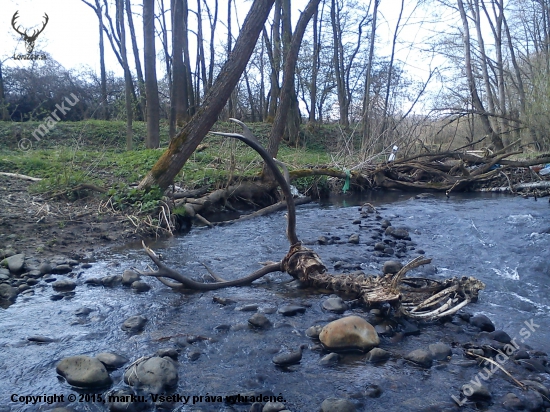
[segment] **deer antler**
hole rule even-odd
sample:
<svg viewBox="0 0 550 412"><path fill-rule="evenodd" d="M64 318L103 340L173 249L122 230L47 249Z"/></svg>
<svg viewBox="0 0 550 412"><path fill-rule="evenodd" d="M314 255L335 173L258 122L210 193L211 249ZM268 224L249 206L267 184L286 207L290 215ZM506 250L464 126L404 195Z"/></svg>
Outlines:
<svg viewBox="0 0 550 412"><path fill-rule="evenodd" d="M42 28L38 30L34 30L32 36L29 36L29 39L34 40L32 41L36 40L37 36L44 30L46 26L49 21L49 17L45 12L44 15L45 20Z"/></svg>
<svg viewBox="0 0 550 412"><path fill-rule="evenodd" d="M18 11L16 11L13 16L11 22L12 26L17 33L23 36L26 36L26 32L24 33L20 31L19 31L18 27L15 26L15 23L18 17Z"/></svg>

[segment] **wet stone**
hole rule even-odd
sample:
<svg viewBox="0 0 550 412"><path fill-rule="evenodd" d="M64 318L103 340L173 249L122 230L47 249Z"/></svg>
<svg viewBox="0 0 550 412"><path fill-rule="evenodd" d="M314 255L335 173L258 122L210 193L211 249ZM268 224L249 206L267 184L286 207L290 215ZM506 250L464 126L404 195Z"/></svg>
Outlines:
<svg viewBox="0 0 550 412"><path fill-rule="evenodd" d="M48 262L42 262L38 268L39 272L43 275L48 274L52 272L52 265Z"/></svg>
<svg viewBox="0 0 550 412"><path fill-rule="evenodd" d="M85 307L83 307L78 309L73 313L77 316L86 316L93 311L92 309Z"/></svg>
<svg viewBox="0 0 550 412"><path fill-rule="evenodd" d="M284 404L280 402L267 402L264 406L262 410L262 412L278 412L282 411L286 408Z"/></svg>
<svg viewBox="0 0 550 412"><path fill-rule="evenodd" d="M324 356L319 360L319 364L324 366L328 366L333 365L338 363L340 359L340 355L336 353L331 353Z"/></svg>
<svg viewBox="0 0 550 412"><path fill-rule="evenodd" d="M123 286L131 286L134 282L142 280L139 274L131 270L125 270L123 273L121 281Z"/></svg>
<svg viewBox="0 0 550 412"><path fill-rule="evenodd" d="M107 369L110 370L118 369L129 361L129 359L121 355L114 353L106 352L96 354L95 358L99 360L100 362L104 364Z"/></svg>
<svg viewBox="0 0 550 412"><path fill-rule="evenodd" d="M353 244L359 244L359 235L357 234L353 234L349 237L348 242L348 243Z"/></svg>
<svg viewBox="0 0 550 412"><path fill-rule="evenodd" d="M191 361L195 361L199 359L201 355L202 354L200 350L196 349L191 349L187 354L187 358Z"/></svg>
<svg viewBox="0 0 550 412"><path fill-rule="evenodd" d="M176 349L170 348L166 348L164 349L159 349L156 354L156 355L160 357L164 357L166 356L174 360L177 360L179 355L178 351Z"/></svg>
<svg viewBox="0 0 550 412"><path fill-rule="evenodd" d="M6 264L10 272L13 273L17 274L23 271L25 264L25 254L21 253L22 254L17 254L10 256L5 259Z"/></svg>
<svg viewBox="0 0 550 412"><path fill-rule="evenodd" d="M216 303L217 303L223 306L231 305L236 303L237 302L231 299L222 297L214 296L213 298L213 302Z"/></svg>
<svg viewBox="0 0 550 412"><path fill-rule="evenodd" d="M451 347L443 343L439 342L438 343L432 344L429 345L429 350L435 360L445 360L452 356L452 351Z"/></svg>
<svg viewBox="0 0 550 412"><path fill-rule="evenodd" d="M408 353L404 358L424 368L431 368L433 362L433 358L430 352L422 349L418 349Z"/></svg>
<svg viewBox="0 0 550 412"><path fill-rule="evenodd" d="M249 304L245 305L236 308L234 309L238 311L249 312L254 312L258 310L259 306L258 304Z"/></svg>
<svg viewBox="0 0 550 412"><path fill-rule="evenodd" d="M280 354L273 357L272 362L279 366L287 366L299 363L302 358L302 346L298 350L290 352Z"/></svg>
<svg viewBox="0 0 550 412"><path fill-rule="evenodd" d="M138 316L133 316L129 318L125 321L121 327L121 329L127 332L134 333L141 332L143 329L147 321L147 318L142 316L136 315Z"/></svg>
<svg viewBox="0 0 550 412"><path fill-rule="evenodd" d="M81 388L89 388L104 387L110 385L112 381L104 365L99 360L83 355L82 355L65 358L58 363L56 369L57 373L64 377L69 384Z"/></svg>
<svg viewBox="0 0 550 412"><path fill-rule="evenodd" d="M128 388L122 388L109 393L110 396L107 399L110 412L136 412L143 411L143 402L140 402L138 398L132 389Z"/></svg>
<svg viewBox="0 0 550 412"><path fill-rule="evenodd" d="M16 300L18 293L18 289L15 288L7 284L3 283L1 284L0 285L0 300L3 300L12 302Z"/></svg>
<svg viewBox="0 0 550 412"><path fill-rule="evenodd" d="M288 305L281 307L278 311L281 315L286 316L294 316L298 314L302 314L305 313L306 309L305 307L297 305Z"/></svg>
<svg viewBox="0 0 550 412"><path fill-rule="evenodd" d="M383 271L383 274L395 274L399 272L399 270L401 270L403 266L400 262L391 260L384 263L382 271Z"/></svg>
<svg viewBox="0 0 550 412"><path fill-rule="evenodd" d="M510 410L524 410L525 408L524 402L517 396L513 393L509 393L504 396L502 403L502 405L505 409Z"/></svg>
<svg viewBox="0 0 550 412"><path fill-rule="evenodd" d="M377 242L376 244L375 242L374 249L376 251L384 251L387 246L384 242Z"/></svg>
<svg viewBox="0 0 550 412"><path fill-rule="evenodd" d="M120 275L109 275L111 276L106 276L102 278L101 279L101 284L106 287L115 287L121 284L122 278Z"/></svg>
<svg viewBox="0 0 550 412"><path fill-rule="evenodd" d="M349 309L348 305L347 304L342 298L338 297L332 297L325 300L322 305L323 309L324 309L331 312L338 313L342 313Z"/></svg>
<svg viewBox="0 0 550 412"><path fill-rule="evenodd" d="M495 331L495 327L491 320L486 316L481 314L473 317L469 320L471 325L476 327L483 331L491 332Z"/></svg>
<svg viewBox="0 0 550 412"><path fill-rule="evenodd" d="M383 391L382 390L378 385L372 384L370 385L368 385L365 390L365 395L368 397L372 398L376 398L380 397Z"/></svg>
<svg viewBox="0 0 550 412"><path fill-rule="evenodd" d="M136 292L140 293L149 291L151 288L148 284L142 281L136 281L132 283L131 288Z"/></svg>
<svg viewBox="0 0 550 412"><path fill-rule="evenodd" d="M255 313L252 317L248 319L248 323L254 327L260 329L264 329L268 328L272 326L271 322L269 320L266 316L260 313Z"/></svg>
<svg viewBox="0 0 550 412"><path fill-rule="evenodd" d="M51 273L58 274L64 274L68 273L72 271L72 267L70 265L66 264L61 264L52 268Z"/></svg>
<svg viewBox="0 0 550 412"><path fill-rule="evenodd" d="M391 354L387 351L383 349L379 348L374 348L370 351L369 351L366 357L366 361L368 362L375 363L383 362L389 359Z"/></svg>
<svg viewBox="0 0 550 412"><path fill-rule="evenodd" d="M318 339L321 332L323 328L323 326L319 325L315 325L310 327L305 331L306 336L312 339Z"/></svg>
<svg viewBox="0 0 550 412"><path fill-rule="evenodd" d="M528 359L530 359L530 356L528 352L524 350L518 350L513 357L517 360Z"/></svg>
<svg viewBox="0 0 550 412"><path fill-rule="evenodd" d="M385 232L384 232L386 236L390 236L396 239L403 239L410 240L410 236L408 231L404 228L397 228L393 226L390 226L386 228Z"/></svg>
<svg viewBox="0 0 550 412"><path fill-rule="evenodd" d="M124 375L124 381L131 386L139 386L145 392L156 394L162 393L177 385L178 379L178 372L172 361L165 358L153 357L142 362L127 369Z"/></svg>
<svg viewBox="0 0 550 412"><path fill-rule="evenodd" d="M53 289L59 292L62 291L71 291L75 289L77 284L73 281L68 279L63 279L61 280L55 281L52 285Z"/></svg>
<svg viewBox="0 0 550 412"><path fill-rule="evenodd" d="M505 332L501 330L496 330L496 331L489 333L489 337L495 341L503 343L508 344L511 342L511 337Z"/></svg>
<svg viewBox="0 0 550 412"><path fill-rule="evenodd" d="M36 335L35 336L31 336L27 337L27 340L31 342L40 343L50 343L55 342L55 339L46 336Z"/></svg>
<svg viewBox="0 0 550 412"><path fill-rule="evenodd" d="M321 407L321 412L356 412L357 410L354 404L350 401L346 399L331 398L327 398L322 402Z"/></svg>
<svg viewBox="0 0 550 412"><path fill-rule="evenodd" d="M471 399L478 400L491 400L492 396L487 387L481 384L480 385L474 384L475 385L466 384L462 386L461 390L464 396Z"/></svg>

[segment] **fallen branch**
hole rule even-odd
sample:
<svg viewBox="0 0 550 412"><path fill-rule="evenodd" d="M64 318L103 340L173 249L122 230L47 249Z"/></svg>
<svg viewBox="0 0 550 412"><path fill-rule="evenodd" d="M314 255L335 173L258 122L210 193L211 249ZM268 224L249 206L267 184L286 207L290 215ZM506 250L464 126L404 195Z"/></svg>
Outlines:
<svg viewBox="0 0 550 412"><path fill-rule="evenodd" d="M14 173L0 172L0 175L8 177L11 177L25 180L32 181L41 181L42 179L43 178L38 178L25 175L21 174Z"/></svg>

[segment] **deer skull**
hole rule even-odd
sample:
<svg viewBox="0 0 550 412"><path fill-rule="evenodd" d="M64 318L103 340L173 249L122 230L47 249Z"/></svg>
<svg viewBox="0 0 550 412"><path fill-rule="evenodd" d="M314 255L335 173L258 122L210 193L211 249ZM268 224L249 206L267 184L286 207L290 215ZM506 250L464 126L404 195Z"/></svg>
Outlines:
<svg viewBox="0 0 550 412"><path fill-rule="evenodd" d="M34 29L32 35L28 35L26 29L24 32L20 30L22 26L16 26L16 21L18 17L18 11L16 11L12 18L12 26L17 33L20 34L25 42L25 46L28 54L30 54L34 50L35 42L39 34L43 31L47 24L49 20L48 14L44 13L45 20L41 29L38 30Z"/></svg>

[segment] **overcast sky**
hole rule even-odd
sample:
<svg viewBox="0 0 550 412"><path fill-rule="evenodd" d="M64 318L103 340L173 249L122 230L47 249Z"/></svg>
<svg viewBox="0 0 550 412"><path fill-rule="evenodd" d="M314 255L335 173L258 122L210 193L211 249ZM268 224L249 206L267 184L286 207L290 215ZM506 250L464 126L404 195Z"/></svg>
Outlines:
<svg viewBox="0 0 550 412"><path fill-rule="evenodd" d="M2 4L0 18L0 58L6 65L29 66L29 61L15 61L10 57L16 54L25 54L25 44L11 26L11 19L15 12L19 11L18 24L32 32L33 28L40 28L44 19L44 12L49 16L49 22L43 33L40 34L36 43L35 52L47 52L66 68L77 68L87 66L99 74L98 22L93 10L79 0L0 0ZM434 18L427 15L434 10L425 9L416 11L400 34L400 38L410 43L398 47L396 58L413 78L420 80L425 79L430 68L437 64L441 64L441 60L432 61L430 55L419 52L425 48L424 40L433 35L436 25L428 22ZM376 52L378 56L389 55L390 51L389 45L398 15L400 2L396 0L381 0L380 11L377 33L378 40ZM122 76L122 70L105 38L106 61L107 69ZM140 49L142 54L142 40L141 1L133 0L135 17L134 22L138 33ZM226 38L226 28L221 22L225 21L226 5L220 1L220 20L217 31L222 39ZM250 1L236 0L241 25L250 6ZM293 18L297 19L299 12L305 6L306 0L292 0ZM411 13L414 2L406 1L405 20ZM159 76L165 70L159 59L158 68ZM132 49L128 40L128 50ZM156 49L160 51L160 43ZM167 0L165 4L171 3Z"/></svg>

